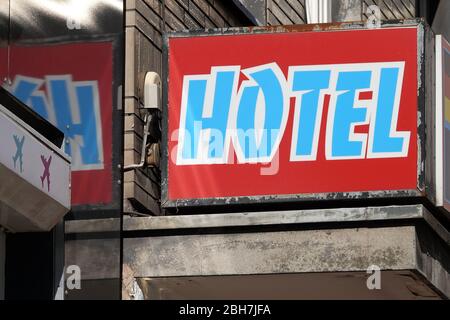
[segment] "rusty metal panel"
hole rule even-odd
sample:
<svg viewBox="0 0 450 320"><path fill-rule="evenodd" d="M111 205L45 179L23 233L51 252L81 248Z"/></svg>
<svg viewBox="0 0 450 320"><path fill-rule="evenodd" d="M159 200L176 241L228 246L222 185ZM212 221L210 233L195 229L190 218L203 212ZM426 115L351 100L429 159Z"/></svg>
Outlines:
<svg viewBox="0 0 450 320"><path fill-rule="evenodd" d="M254 203L291 202L353 199L421 197L426 195L425 182L425 108L426 96L425 35L431 32L420 19L382 22L380 29L370 29L363 23L346 23L269 27L234 28L196 32L169 33L164 39L163 50L165 65L163 77L167 81L164 94L162 172L162 206L168 208L173 207ZM205 80L213 67L238 66L238 70L275 62L281 66L281 73L289 83L288 67L311 71L319 64L324 71L324 65L339 68L343 61L359 70L362 64L366 65L403 60L405 75L399 91L400 109L413 108L414 120L408 130L394 127L394 135L402 130L410 133L411 141L404 157L399 153L394 159L403 164L388 172L394 176L377 185L374 174L383 176L385 161L390 162L393 158L367 157L366 150L359 160L352 159L340 168L347 173L346 177L337 175L343 184L331 188L327 181L333 180L329 168L349 160L334 160L329 150L321 151L310 158L292 157L294 143L290 141L280 143L280 171L287 169L288 173L278 180L264 179L246 175L245 170L234 170L239 166L250 168L264 169L261 163L242 163L250 159L238 155L228 158L224 151L226 162L208 163L208 150L205 163L183 162L183 155L177 150L179 133L172 129L179 129L180 119L187 119L179 114L181 101L185 101L187 88L180 89L187 76ZM329 35L339 37L345 34L348 38L342 37L343 52L337 51L331 40L327 44L328 48L324 50L323 45L315 51L315 57L304 58L312 53L305 50L311 43L307 40L303 47L292 48L298 54L286 62L280 56L286 53L293 42L300 42L304 39L322 39ZM315 171L315 177L325 181L316 188L309 188L306 182L302 188L293 187L286 192L285 186L289 184L303 184L301 178L307 177L308 183L315 184L304 170L300 176L296 170L302 170L300 166L289 167L288 160L299 160L294 164L308 166L320 157L325 164L319 171ZM246 47L245 42L255 44L260 40L267 41L266 55L260 53L264 46ZM190 43L190 51L173 53L180 42ZM283 46L273 46L270 39L293 37L293 41L281 42ZM392 35L396 32L405 35L409 40L401 45L403 49L394 46L403 40ZM413 179L406 182L399 174L408 164L412 166L406 175ZM345 186L345 182L359 179L365 181L356 188ZM368 37L359 39L357 50L351 42L353 36L359 33ZM371 50L371 36L379 34L377 49ZM205 47L202 43L211 40L213 45L209 47L220 51L209 50L206 54L202 51ZM230 57L219 64L213 53ZM366 92L357 99L371 100L373 92ZM210 172L222 167L226 167L220 176ZM293 110L295 95L291 95L288 109ZM198 175L192 173L200 166L205 170ZM212 110L213 96L209 95L207 100ZM258 162L269 163L274 159L269 157ZM366 123L369 128L375 125L369 120L365 117ZM234 136L231 150L235 150L235 142L239 137ZM401 52L399 56L389 56L388 52ZM317 148L326 149L325 144L322 140ZM280 139L291 140L290 132ZM357 160L364 162L359 172ZM240 86L246 77L240 74ZM268 120L263 116L264 121L255 121L260 125ZM227 46L227 41L235 41L234 45ZM242 89L233 88L242 96ZM295 117L292 110L287 119ZM383 47L383 42L389 43L390 47ZM178 59L174 65L170 59ZM364 187L364 182L372 186ZM238 161L232 164L231 158ZM399 180L401 185L394 186ZM176 64L176 71L171 69ZM367 130L362 133L372 134ZM323 116L322 123L327 122ZM188 64L189 68L183 69Z"/></svg>

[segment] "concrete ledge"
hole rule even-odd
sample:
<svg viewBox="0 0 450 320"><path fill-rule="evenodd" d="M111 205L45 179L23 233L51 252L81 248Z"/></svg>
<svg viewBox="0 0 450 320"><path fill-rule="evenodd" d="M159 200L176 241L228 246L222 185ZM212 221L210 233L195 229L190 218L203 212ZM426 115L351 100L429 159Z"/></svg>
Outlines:
<svg viewBox="0 0 450 320"><path fill-rule="evenodd" d="M104 232L120 232L120 218L107 218L103 219L93 219L73 220L69 220L65 221L65 234L81 233Z"/></svg>
<svg viewBox="0 0 450 320"><path fill-rule="evenodd" d="M416 237L414 225L404 227L347 229L293 231L253 233L196 235L135 238L124 239L124 261L133 271L135 277L203 276L215 275L259 274L348 271L365 271L369 266L374 264L385 270L395 270L414 269L416 264Z"/></svg>
<svg viewBox="0 0 450 320"><path fill-rule="evenodd" d="M225 227L243 226L264 225L296 224L301 223L335 222L366 221L408 219L412 219L423 218L425 208L421 205L408 205L404 206L396 206L353 208L341 208L309 210L276 211L258 212L251 212L216 214L209 214L149 217L124 217L123 225L124 231L175 229L198 228Z"/></svg>
<svg viewBox="0 0 450 320"><path fill-rule="evenodd" d="M376 265L382 270L409 270L422 274L425 279L447 297L450 297L450 253L449 232L444 228L424 209L424 219L416 220L409 226L312 230L297 230L293 231L207 234L172 235L131 238L125 238L123 243L124 265L131 270L134 277L141 278L236 275L267 274L366 271L369 266Z"/></svg>

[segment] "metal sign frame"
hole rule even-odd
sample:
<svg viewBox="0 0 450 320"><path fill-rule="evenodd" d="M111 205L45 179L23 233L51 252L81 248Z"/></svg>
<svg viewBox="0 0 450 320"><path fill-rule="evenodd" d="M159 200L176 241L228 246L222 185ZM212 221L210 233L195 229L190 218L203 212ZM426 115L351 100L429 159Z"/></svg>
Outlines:
<svg viewBox="0 0 450 320"><path fill-rule="evenodd" d="M434 90L435 97L434 102L435 106L434 110L435 132L430 132L435 134L434 139L434 156L434 166L435 172L434 176L435 188L435 197L434 202L436 206L444 208L448 213L450 209L448 195L448 183L449 185L447 160L448 152L448 126L446 129L446 122L449 122L446 118L445 102L446 96L446 73L445 69L446 65L445 55L447 54L450 45L444 35L436 34L435 39L435 72L434 76L435 92Z"/></svg>
<svg viewBox="0 0 450 320"><path fill-rule="evenodd" d="M425 136L425 106L426 102L425 81L426 72L425 65L425 36L432 31L421 18L408 20L383 21L379 29L417 27L417 77L418 81L417 102L418 109L417 118L417 188L402 190L386 190L355 192L337 192L276 195L246 196L170 200L168 196L168 187L170 183L168 173L169 152L168 148L169 140L168 131L169 127L168 110L169 57L170 53L169 39L183 37L222 36L248 34L264 34L275 33L341 31L364 30L368 29L364 22L337 23L329 24L303 25L263 27L254 27L211 29L203 31L175 32L164 34L163 45L163 95L161 165L161 203L163 208L190 207L241 204L294 202L367 199L406 198L423 197L427 194L425 179Z"/></svg>

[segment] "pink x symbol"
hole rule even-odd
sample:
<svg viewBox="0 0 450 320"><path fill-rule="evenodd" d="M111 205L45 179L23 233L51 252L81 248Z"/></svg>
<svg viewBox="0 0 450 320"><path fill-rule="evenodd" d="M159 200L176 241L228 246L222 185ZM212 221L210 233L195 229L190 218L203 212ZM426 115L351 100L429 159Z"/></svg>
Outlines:
<svg viewBox="0 0 450 320"><path fill-rule="evenodd" d="M47 160L42 154L41 156L41 160L43 164L44 168L44 171L42 176L40 177L42 185L42 189L44 186L44 180L47 179L47 187L49 192L50 190L50 172L49 170L52 158L51 154Z"/></svg>

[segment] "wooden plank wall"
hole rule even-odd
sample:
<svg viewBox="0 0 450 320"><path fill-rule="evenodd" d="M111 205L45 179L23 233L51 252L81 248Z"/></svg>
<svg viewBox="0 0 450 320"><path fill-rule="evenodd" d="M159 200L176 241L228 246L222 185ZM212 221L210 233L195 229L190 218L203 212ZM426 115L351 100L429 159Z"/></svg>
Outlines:
<svg viewBox="0 0 450 320"><path fill-rule="evenodd" d="M306 23L305 0L267 0L267 25L281 25L302 24Z"/></svg>
<svg viewBox="0 0 450 320"><path fill-rule="evenodd" d="M147 71L154 71L161 74L162 68L162 34L166 31L192 30L210 28L251 25L250 21L240 12L230 0L126 0L125 25L125 95L124 100L125 110L124 128L125 134L124 166L140 162L143 126L143 113L139 109L142 99L142 94L139 83ZM162 214L160 207L160 173L158 169L152 168L146 168L126 172L124 179L124 211L137 211L147 214L158 215Z"/></svg>
<svg viewBox="0 0 450 320"><path fill-rule="evenodd" d="M381 19L386 20L405 19L414 18L415 14L415 0L362 0L362 10L363 20L367 20L367 7L374 4L379 6L381 13Z"/></svg>
<svg viewBox="0 0 450 320"><path fill-rule="evenodd" d="M302 24L306 23L306 7L305 0L267 0L266 20L268 25L281 25ZM367 20L367 15L366 13L368 6L375 4L379 6L382 20L403 19L413 18L415 15L415 0L361 0L361 20ZM333 0L331 4L338 2L337 0ZM341 0L342 2L346 0Z"/></svg>

